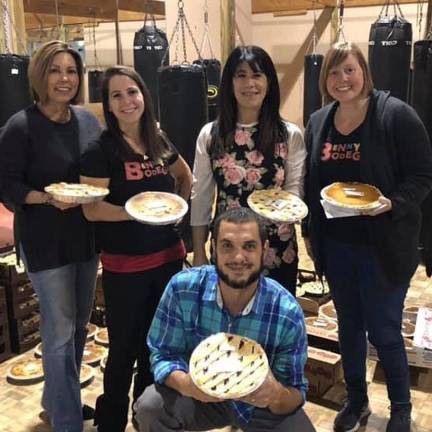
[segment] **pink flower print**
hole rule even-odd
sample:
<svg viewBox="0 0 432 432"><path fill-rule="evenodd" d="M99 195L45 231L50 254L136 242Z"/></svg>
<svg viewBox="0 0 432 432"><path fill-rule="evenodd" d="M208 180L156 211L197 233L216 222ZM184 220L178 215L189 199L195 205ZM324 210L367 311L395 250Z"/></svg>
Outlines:
<svg viewBox="0 0 432 432"><path fill-rule="evenodd" d="M257 184L260 180L262 176L258 168L250 168L246 170L246 180L248 184L253 185Z"/></svg>
<svg viewBox="0 0 432 432"><path fill-rule="evenodd" d="M230 168L235 166L235 159L231 155L226 153L223 157L220 158L215 160L215 166L218 167L225 169Z"/></svg>
<svg viewBox="0 0 432 432"><path fill-rule="evenodd" d="M255 150L251 152L247 152L245 155L249 162L252 164L257 166L261 165L264 159L264 157L259 151Z"/></svg>
<svg viewBox="0 0 432 432"><path fill-rule="evenodd" d="M240 166L235 165L233 166L228 168L224 170L224 176L226 181L231 184L239 184L245 177L245 170L244 168Z"/></svg>
<svg viewBox="0 0 432 432"><path fill-rule="evenodd" d="M236 208L240 208L241 206L238 200L237 199L227 198L226 205L226 209Z"/></svg>
<svg viewBox="0 0 432 432"><path fill-rule="evenodd" d="M234 140L237 145L242 146L246 145L249 143L251 136L250 132L241 129L237 129L235 133Z"/></svg>
<svg viewBox="0 0 432 432"><path fill-rule="evenodd" d="M282 260L288 264L289 264L293 262L296 256L296 253L291 244L284 252L282 256Z"/></svg>
<svg viewBox="0 0 432 432"><path fill-rule="evenodd" d="M292 224L284 223L280 225L279 225L277 234L279 237L281 241L287 241L292 237L294 230L293 226Z"/></svg>
<svg viewBox="0 0 432 432"><path fill-rule="evenodd" d="M285 143L280 143L276 144L276 152L275 150L276 155L280 157L285 160L287 159L288 155L288 151L287 144Z"/></svg>
<svg viewBox="0 0 432 432"><path fill-rule="evenodd" d="M264 259L264 265L269 268L274 268L276 263L277 258L276 249L272 248L269 248L266 253Z"/></svg>
<svg viewBox="0 0 432 432"><path fill-rule="evenodd" d="M284 168L278 168L277 170L274 178L275 182L275 188L281 188L284 182L285 178L285 172Z"/></svg>

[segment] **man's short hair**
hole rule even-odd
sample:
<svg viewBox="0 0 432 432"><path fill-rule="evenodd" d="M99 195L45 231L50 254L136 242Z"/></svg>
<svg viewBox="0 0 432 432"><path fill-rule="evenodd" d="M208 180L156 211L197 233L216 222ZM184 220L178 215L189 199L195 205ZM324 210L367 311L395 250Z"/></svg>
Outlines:
<svg viewBox="0 0 432 432"><path fill-rule="evenodd" d="M260 239L263 246L267 238L267 231L265 223L263 219L258 215L248 208L242 207L237 208L232 208L227 210L219 215L216 219L214 223L212 233L212 237L216 244L219 233L221 221L222 223L224 221L229 222L236 224L241 224L251 222L257 223Z"/></svg>

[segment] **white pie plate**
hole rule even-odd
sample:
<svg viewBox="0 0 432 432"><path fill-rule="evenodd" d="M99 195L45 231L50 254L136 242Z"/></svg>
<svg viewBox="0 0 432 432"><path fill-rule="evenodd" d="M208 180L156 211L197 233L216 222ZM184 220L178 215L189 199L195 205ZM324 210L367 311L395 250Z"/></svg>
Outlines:
<svg viewBox="0 0 432 432"><path fill-rule="evenodd" d="M48 185L43 189L48 193L57 201L68 204L86 204L103 200L105 196L109 194L109 188L97 187L92 185L62 182ZM77 194L77 189L85 192L86 188L92 191L85 195ZM58 189L58 185L61 185L63 189Z"/></svg>
<svg viewBox="0 0 432 432"><path fill-rule="evenodd" d="M125 207L126 212L134 219L145 224L156 225L165 225L174 224L180 221L188 211L188 205L186 201L176 194L165 192L153 191L155 192L143 192L133 196L126 202ZM153 216L149 215L143 215L137 208L142 200L147 200L153 203L156 209L164 206L164 199L174 201L180 205L180 210L174 213L170 213L163 215L157 215Z"/></svg>

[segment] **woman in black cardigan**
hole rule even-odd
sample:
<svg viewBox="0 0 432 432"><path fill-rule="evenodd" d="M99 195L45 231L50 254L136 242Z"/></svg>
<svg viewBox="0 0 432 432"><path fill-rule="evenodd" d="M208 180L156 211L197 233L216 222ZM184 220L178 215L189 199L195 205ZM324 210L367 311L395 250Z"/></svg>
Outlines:
<svg viewBox="0 0 432 432"><path fill-rule="evenodd" d="M374 90L370 72L364 57L356 45L346 42L333 45L325 57L320 79L321 92L329 104L312 115L306 130L306 144L308 149L307 172L305 190L311 216L302 226L306 244L314 259L318 273L327 277L338 315L340 346L349 400L336 417L333 428L336 432L357 430L370 414L368 403L366 380L366 356L367 338L376 348L385 373L389 398L391 402L391 417L386 432L405 432L410 430L411 412L408 365L401 331L402 309L411 278L418 264L417 246L420 227L420 205L432 186L432 156L426 130L412 107L384 92ZM382 193L379 207L361 216L327 219L320 203L320 190L335 181L358 181L376 186Z"/></svg>

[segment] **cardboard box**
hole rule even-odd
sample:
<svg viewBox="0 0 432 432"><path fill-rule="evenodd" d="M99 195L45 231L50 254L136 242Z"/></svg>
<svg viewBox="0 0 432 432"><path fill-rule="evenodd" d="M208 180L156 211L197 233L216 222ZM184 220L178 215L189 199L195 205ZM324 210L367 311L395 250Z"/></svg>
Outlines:
<svg viewBox="0 0 432 432"><path fill-rule="evenodd" d="M309 381L309 388L308 395L317 397L321 396L331 387L336 383L342 380L343 376L341 357L339 354L313 347L308 347L308 359L305 368L305 372L306 376Z"/></svg>
<svg viewBox="0 0 432 432"><path fill-rule="evenodd" d="M324 317L309 317L305 319L306 323L306 330L307 332L309 345L336 353L339 353L339 344L338 339L337 324L335 321L329 320ZM327 327L324 323L328 323Z"/></svg>

